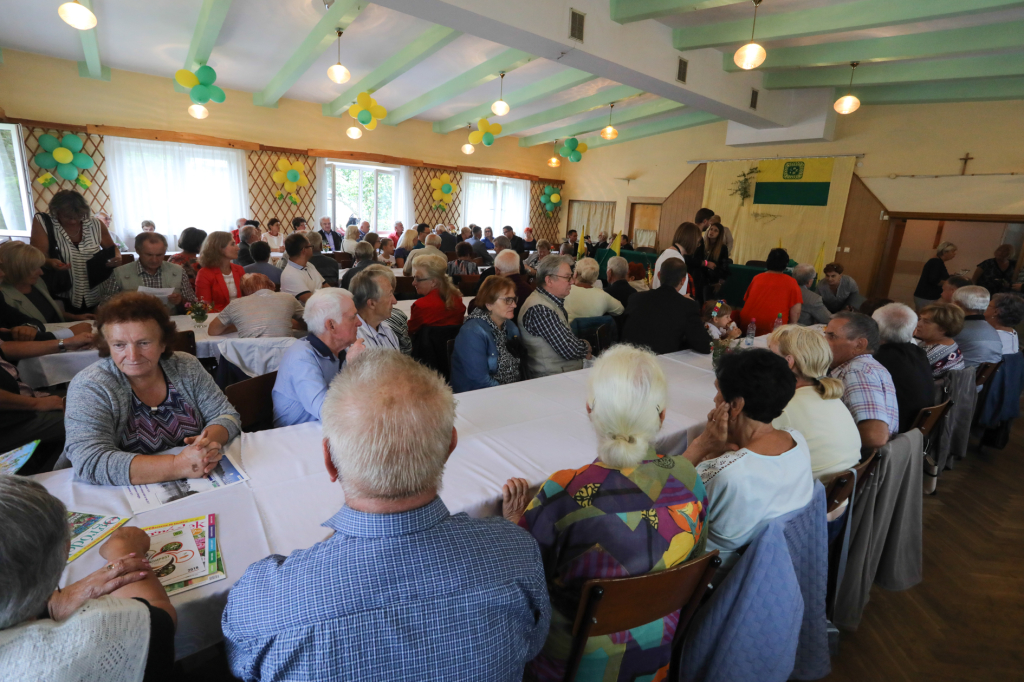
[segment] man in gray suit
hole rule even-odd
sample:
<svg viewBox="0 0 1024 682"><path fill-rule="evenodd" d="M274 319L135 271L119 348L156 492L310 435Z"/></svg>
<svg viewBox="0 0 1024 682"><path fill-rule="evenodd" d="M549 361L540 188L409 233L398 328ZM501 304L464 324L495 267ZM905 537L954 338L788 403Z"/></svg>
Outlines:
<svg viewBox="0 0 1024 682"><path fill-rule="evenodd" d="M809 288L815 277L816 273L814 266L809 264L800 264L793 269L793 276L800 286L803 297L800 319L798 323L803 326L808 326L816 324L827 324L832 316L824 304L821 296L814 292Z"/></svg>
<svg viewBox="0 0 1024 682"><path fill-rule="evenodd" d="M967 366L976 366L982 363L997 363L1002 361L1002 343L997 331L984 319L984 313L989 304L990 292L982 286L971 285L957 289L952 298L954 303L965 311L965 322L962 330L954 339L962 352L964 361Z"/></svg>

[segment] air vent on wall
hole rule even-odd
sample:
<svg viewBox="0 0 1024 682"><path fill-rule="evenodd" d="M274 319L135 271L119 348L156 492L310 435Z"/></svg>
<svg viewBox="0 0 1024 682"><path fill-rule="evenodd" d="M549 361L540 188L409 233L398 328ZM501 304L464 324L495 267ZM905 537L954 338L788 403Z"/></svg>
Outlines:
<svg viewBox="0 0 1024 682"><path fill-rule="evenodd" d="M757 108L759 92L756 88L751 90L750 104L750 108L756 110Z"/></svg>
<svg viewBox="0 0 1024 682"><path fill-rule="evenodd" d="M569 38L580 42L584 42L584 26L585 14L574 9L571 9L571 14Z"/></svg>
<svg viewBox="0 0 1024 682"><path fill-rule="evenodd" d="M686 83L687 76L688 64L687 60L680 58L679 59L677 74L677 81L682 83Z"/></svg>

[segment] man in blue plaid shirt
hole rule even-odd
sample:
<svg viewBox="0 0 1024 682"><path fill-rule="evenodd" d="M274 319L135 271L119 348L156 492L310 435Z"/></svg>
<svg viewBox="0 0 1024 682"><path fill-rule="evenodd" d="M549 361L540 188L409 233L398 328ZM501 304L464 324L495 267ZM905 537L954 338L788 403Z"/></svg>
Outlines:
<svg viewBox="0 0 1024 682"><path fill-rule="evenodd" d="M346 505L324 524L335 532L329 539L286 557L273 555L252 565L232 588L222 621L232 673L245 680L521 680L525 664L544 646L550 619L550 605L538 545L528 533L502 518L471 519L463 513L452 516L438 495L446 459L457 443L454 400L450 389L437 374L395 350L371 349L360 354L332 384L322 408L325 464L332 481L341 479Z"/></svg>

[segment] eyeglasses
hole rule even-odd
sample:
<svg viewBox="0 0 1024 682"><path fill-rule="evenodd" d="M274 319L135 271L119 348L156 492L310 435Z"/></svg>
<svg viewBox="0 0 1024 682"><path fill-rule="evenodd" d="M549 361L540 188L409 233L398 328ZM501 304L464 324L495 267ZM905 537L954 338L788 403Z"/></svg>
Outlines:
<svg viewBox="0 0 1024 682"><path fill-rule="evenodd" d="M514 295L509 297L501 297L496 299L503 302L507 305L511 306L517 304L517 299Z"/></svg>
<svg viewBox="0 0 1024 682"><path fill-rule="evenodd" d="M571 280L573 276L571 274L569 275L565 275L553 274L547 276L552 277L560 279Z"/></svg>
<svg viewBox="0 0 1024 682"><path fill-rule="evenodd" d="M415 277L413 281L421 283L431 281L431 278L425 278Z"/></svg>

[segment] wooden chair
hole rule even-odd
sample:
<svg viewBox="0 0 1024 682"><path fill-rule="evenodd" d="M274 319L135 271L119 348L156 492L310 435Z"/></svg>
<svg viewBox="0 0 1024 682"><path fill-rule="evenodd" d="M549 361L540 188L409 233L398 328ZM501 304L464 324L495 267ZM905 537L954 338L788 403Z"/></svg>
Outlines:
<svg viewBox="0 0 1024 682"><path fill-rule="evenodd" d="M197 357L197 345L195 332L191 330L187 331L178 331L175 335L170 344L173 351L187 353Z"/></svg>
<svg viewBox="0 0 1024 682"><path fill-rule="evenodd" d="M877 463L877 452L872 452L869 457L851 469L837 475L829 484L826 489L827 512L830 513L838 508L849 499L855 491L859 492L865 480L872 474Z"/></svg>
<svg viewBox="0 0 1024 682"><path fill-rule="evenodd" d="M330 254L339 265L340 268L346 269L352 267L353 263L353 257L351 254L342 252L332 252Z"/></svg>
<svg viewBox="0 0 1024 682"><path fill-rule="evenodd" d="M411 277L400 276L402 277L396 277L396 285L394 294L397 300L408 300L418 298L418 295L413 284L415 278Z"/></svg>
<svg viewBox="0 0 1024 682"><path fill-rule="evenodd" d="M463 296L474 296L479 288L480 284L480 277L479 273L474 275L461 275L457 286L460 290Z"/></svg>
<svg viewBox="0 0 1024 682"><path fill-rule="evenodd" d="M747 267L751 267L766 268L766 261L760 260L747 260L744 265Z"/></svg>
<svg viewBox="0 0 1024 682"><path fill-rule="evenodd" d="M668 680L678 679L678 673L675 669L686 629L701 600L714 573L722 562L715 550L702 556L666 570L628 578L588 580L583 586L581 599L572 632L573 639L563 680L570 682L575 679L588 638L623 631L658 620L676 611L681 611L672 645L672 652Z"/></svg>
<svg viewBox="0 0 1024 682"><path fill-rule="evenodd" d="M230 385L225 390L225 395L238 412L241 419L241 426L243 431L249 432L273 428L273 409L272 392L277 376L277 370L260 376Z"/></svg>
<svg viewBox="0 0 1024 682"><path fill-rule="evenodd" d="M444 252L447 258L448 262L451 262L457 260L457 256L456 252L452 251L447 251L445 252Z"/></svg>
<svg viewBox="0 0 1024 682"><path fill-rule="evenodd" d="M484 259L481 257L475 257L471 260L479 267L477 268L482 268L484 265Z"/></svg>
<svg viewBox="0 0 1024 682"><path fill-rule="evenodd" d="M121 260L122 264L126 264L134 262L135 258L134 254L126 253L121 253Z"/></svg>
<svg viewBox="0 0 1024 682"><path fill-rule="evenodd" d="M616 329L614 325L604 324L599 327L597 331L597 337L599 348L599 352L603 353L603 352L611 347L616 341Z"/></svg>
<svg viewBox="0 0 1024 682"><path fill-rule="evenodd" d="M976 373L976 386L987 386L987 385L998 368L1001 364L1001 362L997 363L981 363L977 366Z"/></svg>
<svg viewBox="0 0 1024 682"><path fill-rule="evenodd" d="M917 428L921 430L926 442L931 432L936 428L951 406L951 402L948 398L946 401L938 405L930 407L922 408L919 412L911 428Z"/></svg>

